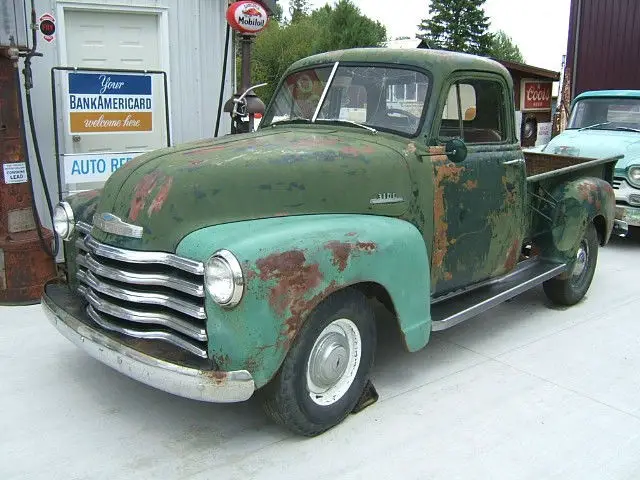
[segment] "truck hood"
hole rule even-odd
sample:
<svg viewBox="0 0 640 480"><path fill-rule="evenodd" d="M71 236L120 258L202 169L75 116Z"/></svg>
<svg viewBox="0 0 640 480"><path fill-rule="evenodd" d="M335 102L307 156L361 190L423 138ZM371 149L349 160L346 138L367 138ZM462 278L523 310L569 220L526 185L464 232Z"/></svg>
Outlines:
<svg viewBox="0 0 640 480"><path fill-rule="evenodd" d="M573 130L566 130L552 139L541 151L547 153L596 158L618 155L625 155L622 159L617 162L615 169L615 176L624 176L627 168L632 165L640 165L640 133L608 130Z"/></svg>
<svg viewBox="0 0 640 480"><path fill-rule="evenodd" d="M372 136L369 132L354 133L353 129L314 127L275 128L253 134L229 136L218 140L188 144L148 153L133 160L112 175L105 185L95 210L97 215L112 214L127 223L143 227L143 236L139 239L106 233L94 227L92 234L98 240L124 248L173 252L182 238L197 229L218 224L269 217L326 213L369 213L399 217L406 209L406 202L377 204L369 201L381 194L391 193L408 200L411 190L409 169L401 150L383 136Z"/></svg>

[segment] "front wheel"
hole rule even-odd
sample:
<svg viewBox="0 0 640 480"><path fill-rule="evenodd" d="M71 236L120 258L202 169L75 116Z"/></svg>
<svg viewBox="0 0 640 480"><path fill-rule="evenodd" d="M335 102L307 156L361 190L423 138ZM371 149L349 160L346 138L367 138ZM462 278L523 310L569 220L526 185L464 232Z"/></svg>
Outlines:
<svg viewBox="0 0 640 480"><path fill-rule="evenodd" d="M588 227L578 249L575 260L569 266L568 271L559 278L553 278L543 283L543 289L548 298L554 303L559 305L570 306L575 304L583 298L589 288L595 272L597 262L599 242L597 233L594 225L592 222Z"/></svg>
<svg viewBox="0 0 640 480"><path fill-rule="evenodd" d="M275 420L295 433L307 436L315 436L338 424L353 410L366 384L373 361L376 341L376 328L373 310L365 297L358 291L350 289L335 293L316 307L310 315L289 352L278 375L265 389L265 410Z"/></svg>

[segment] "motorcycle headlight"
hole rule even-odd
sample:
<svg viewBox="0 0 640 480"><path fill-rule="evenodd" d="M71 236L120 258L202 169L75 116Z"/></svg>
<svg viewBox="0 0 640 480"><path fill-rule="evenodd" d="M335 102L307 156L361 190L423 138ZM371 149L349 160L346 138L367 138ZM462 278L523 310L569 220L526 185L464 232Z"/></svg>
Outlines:
<svg viewBox="0 0 640 480"><path fill-rule="evenodd" d="M205 265L204 279L207 290L215 302L224 307L230 308L236 306L240 301L242 297L244 288L244 280L240 264L234 255L230 252L226 250L219 250L212 255L207 261Z"/></svg>
<svg viewBox="0 0 640 480"><path fill-rule="evenodd" d="M640 166L632 166L628 171L628 176L630 181L634 186L639 187L640 187Z"/></svg>
<svg viewBox="0 0 640 480"><path fill-rule="evenodd" d="M74 216L70 205L66 202L61 202L54 208L53 217L53 226L56 233L64 240L68 240L73 232L75 227Z"/></svg>

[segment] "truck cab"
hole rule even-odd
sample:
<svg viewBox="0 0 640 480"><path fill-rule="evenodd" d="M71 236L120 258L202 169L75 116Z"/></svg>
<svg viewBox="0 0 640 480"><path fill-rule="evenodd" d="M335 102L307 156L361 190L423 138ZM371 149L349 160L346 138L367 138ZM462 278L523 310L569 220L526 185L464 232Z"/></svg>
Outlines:
<svg viewBox="0 0 640 480"><path fill-rule="evenodd" d="M571 113L566 130L552 139L541 151L554 154L573 156L604 156L618 154L625 156L616 164L613 183L616 199L616 218L624 221L631 227L640 227L640 90L603 90L585 92L576 97L572 104Z"/></svg>

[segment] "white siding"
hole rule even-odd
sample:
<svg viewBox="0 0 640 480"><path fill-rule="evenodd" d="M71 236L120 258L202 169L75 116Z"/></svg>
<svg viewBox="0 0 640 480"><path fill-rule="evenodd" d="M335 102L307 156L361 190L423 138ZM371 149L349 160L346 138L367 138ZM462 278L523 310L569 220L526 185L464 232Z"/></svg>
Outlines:
<svg viewBox="0 0 640 480"><path fill-rule="evenodd" d="M119 10L135 9L167 11L168 47L162 45L168 52L169 58L164 58L169 81L170 114L173 145L197 139L213 137L222 70L226 22L225 17L226 1L218 0L96 0L91 1L69 0L60 3L55 0L34 0L37 14L51 13L56 17L57 37L50 45L38 36L38 50L45 56L33 59L34 86L32 96L36 128L48 183L55 203L58 195L55 156L50 71L53 66L62 66L60 51L64 47L61 43L64 35L62 20L59 16L60 7L99 7L112 5ZM45 224L50 228L40 181L37 177L34 182L37 203ZM233 64L234 54L230 50L224 99L229 98L233 91ZM223 113L221 119L220 136L230 131L229 117ZM29 140L31 162L36 176L35 156Z"/></svg>

